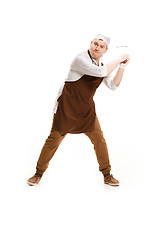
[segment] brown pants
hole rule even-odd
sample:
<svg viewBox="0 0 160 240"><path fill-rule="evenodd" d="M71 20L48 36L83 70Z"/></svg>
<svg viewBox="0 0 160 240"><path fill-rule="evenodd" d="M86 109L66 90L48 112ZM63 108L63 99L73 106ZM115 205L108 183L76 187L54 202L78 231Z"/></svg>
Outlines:
<svg viewBox="0 0 160 240"><path fill-rule="evenodd" d="M86 134L90 139L93 145L94 145L94 149L96 154L99 165L99 169L103 174L107 174L110 173L111 168L109 158L107 146L99 123L98 118L96 118L94 131L89 132L85 132L85 136ZM43 174L47 168L51 159L56 151L58 147L67 133L62 132L53 130L53 125L52 123L52 128L49 137L47 138L43 147L37 163L36 172L40 174Z"/></svg>

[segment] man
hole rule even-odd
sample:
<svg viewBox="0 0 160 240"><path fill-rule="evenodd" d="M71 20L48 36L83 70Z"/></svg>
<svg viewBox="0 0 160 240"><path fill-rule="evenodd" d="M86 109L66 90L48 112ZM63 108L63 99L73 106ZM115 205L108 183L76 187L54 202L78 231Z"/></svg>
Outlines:
<svg viewBox="0 0 160 240"><path fill-rule="evenodd" d="M113 186L118 186L119 182L110 173L111 167L108 154L107 146L95 111L95 107L93 99L94 94L99 85L103 82L112 90L115 90L120 83L121 82L125 67L127 66L129 59L129 54L123 54L117 59L105 65L104 64L101 56L107 52L107 51L110 40L108 37L98 34L90 44L90 49L77 55L71 64L69 73L65 82L62 87L61 87L57 97L54 109L54 115L53 122L50 134L43 147L37 163L35 175L26 181L30 185L36 185L40 181L43 174L47 168L51 159L56 151L61 142L67 133L83 133L90 138L95 150L100 170L104 176L104 183ZM119 67L114 77L110 75L118 65Z"/></svg>

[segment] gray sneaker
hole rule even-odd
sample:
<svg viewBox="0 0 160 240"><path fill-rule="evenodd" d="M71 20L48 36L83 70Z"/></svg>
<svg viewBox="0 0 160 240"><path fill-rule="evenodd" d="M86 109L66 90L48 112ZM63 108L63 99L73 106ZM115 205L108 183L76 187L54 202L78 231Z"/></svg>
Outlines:
<svg viewBox="0 0 160 240"><path fill-rule="evenodd" d="M106 176L104 176L104 183L107 184L111 186L119 186L119 181L114 178L112 174L110 176L110 174Z"/></svg>
<svg viewBox="0 0 160 240"><path fill-rule="evenodd" d="M35 176L33 176L27 180L28 185L33 186L37 184L38 184L41 179L42 175L41 175L37 173L35 174L33 175Z"/></svg>

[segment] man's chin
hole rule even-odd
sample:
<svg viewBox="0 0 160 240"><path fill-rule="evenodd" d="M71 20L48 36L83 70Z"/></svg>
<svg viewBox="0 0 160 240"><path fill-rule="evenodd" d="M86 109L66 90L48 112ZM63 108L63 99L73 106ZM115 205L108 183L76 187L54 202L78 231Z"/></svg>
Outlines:
<svg viewBox="0 0 160 240"><path fill-rule="evenodd" d="M99 59L100 58L99 54L94 54L93 58L95 59Z"/></svg>
<svg viewBox="0 0 160 240"><path fill-rule="evenodd" d="M97 52L93 51L92 50L91 55L93 59L97 59L101 57L99 55Z"/></svg>

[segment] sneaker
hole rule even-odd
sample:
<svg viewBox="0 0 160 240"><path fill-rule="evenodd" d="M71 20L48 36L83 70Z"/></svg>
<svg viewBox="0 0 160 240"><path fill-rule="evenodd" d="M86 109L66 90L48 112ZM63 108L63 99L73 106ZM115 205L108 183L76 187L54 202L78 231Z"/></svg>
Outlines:
<svg viewBox="0 0 160 240"><path fill-rule="evenodd" d="M41 179L42 175L41 175L37 173L35 175L27 180L27 182L30 186L34 186L34 185L38 184Z"/></svg>
<svg viewBox="0 0 160 240"><path fill-rule="evenodd" d="M110 174L106 176L104 176L104 183L107 184L111 186L119 186L119 181L114 178L112 174L110 176Z"/></svg>

